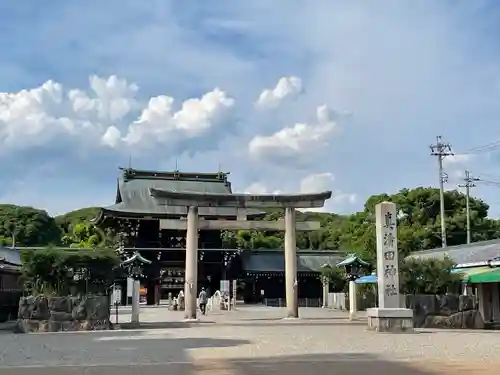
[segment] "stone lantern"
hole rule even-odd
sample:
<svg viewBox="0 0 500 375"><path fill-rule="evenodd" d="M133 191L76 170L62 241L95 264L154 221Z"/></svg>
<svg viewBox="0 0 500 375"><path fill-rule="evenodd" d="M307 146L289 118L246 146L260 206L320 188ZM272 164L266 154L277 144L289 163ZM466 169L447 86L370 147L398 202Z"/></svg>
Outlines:
<svg viewBox="0 0 500 375"><path fill-rule="evenodd" d="M345 269L345 272L349 281L354 281L361 276L362 270L367 270L371 267L370 263L363 260L355 254L350 254L346 259L336 265Z"/></svg>
<svg viewBox="0 0 500 375"><path fill-rule="evenodd" d="M347 277L349 281L349 319L354 320L356 315L357 307L357 298L356 285L355 280L360 277L363 269L369 269L371 264L363 260L355 254L350 254L346 259L336 265L339 267L344 267Z"/></svg>
<svg viewBox="0 0 500 375"><path fill-rule="evenodd" d="M140 253L136 251L132 256L126 259L121 263L121 267L125 268L129 277L133 279L132 302L132 316L131 323L139 323L140 294L140 279L144 277L143 270L144 266L153 263L147 259L140 255Z"/></svg>

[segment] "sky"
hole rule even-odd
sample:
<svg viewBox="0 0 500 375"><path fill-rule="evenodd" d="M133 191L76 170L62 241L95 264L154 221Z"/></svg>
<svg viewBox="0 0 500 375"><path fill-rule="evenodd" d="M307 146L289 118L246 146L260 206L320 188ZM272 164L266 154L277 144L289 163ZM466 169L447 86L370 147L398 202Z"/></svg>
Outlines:
<svg viewBox="0 0 500 375"><path fill-rule="evenodd" d="M437 186L439 179L437 159L431 156L429 147L440 134L457 155L445 158L446 189L455 189L466 169L481 179L471 191L491 205L490 216L500 216L500 146L482 147L500 139L500 3L494 0L418 1L386 0L377 2L321 0L228 1L108 0L53 0L49 2L5 0L0 5L0 202L34 206L55 215L86 206L107 206L114 202L119 165L142 169L210 172L227 171L235 191L253 193L334 191L324 210L340 213L358 212L370 195L420 186Z"/></svg>

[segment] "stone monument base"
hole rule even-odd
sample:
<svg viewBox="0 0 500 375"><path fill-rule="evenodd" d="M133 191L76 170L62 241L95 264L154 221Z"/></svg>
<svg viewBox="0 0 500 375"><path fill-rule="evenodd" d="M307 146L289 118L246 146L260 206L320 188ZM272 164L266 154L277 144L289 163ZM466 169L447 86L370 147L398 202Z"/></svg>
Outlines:
<svg viewBox="0 0 500 375"><path fill-rule="evenodd" d="M411 309L403 308L371 308L366 310L366 315L368 319L368 330L378 332L405 333L409 333L414 331L413 320L413 312Z"/></svg>

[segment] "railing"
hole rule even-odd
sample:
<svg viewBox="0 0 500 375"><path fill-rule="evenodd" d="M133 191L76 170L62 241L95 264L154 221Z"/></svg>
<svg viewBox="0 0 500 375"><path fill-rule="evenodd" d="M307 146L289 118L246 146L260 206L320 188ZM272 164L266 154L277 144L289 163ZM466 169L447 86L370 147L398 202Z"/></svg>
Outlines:
<svg viewBox="0 0 500 375"><path fill-rule="evenodd" d="M301 307L321 307L322 305L322 299L320 298L299 298L298 301L298 306ZM263 303L265 306L272 307L286 307L286 299L284 298L264 298Z"/></svg>

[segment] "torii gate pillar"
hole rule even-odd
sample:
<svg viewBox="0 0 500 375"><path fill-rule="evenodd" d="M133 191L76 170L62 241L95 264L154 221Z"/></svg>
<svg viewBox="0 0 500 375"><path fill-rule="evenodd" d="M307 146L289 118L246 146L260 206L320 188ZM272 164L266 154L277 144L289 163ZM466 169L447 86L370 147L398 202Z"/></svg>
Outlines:
<svg viewBox="0 0 500 375"><path fill-rule="evenodd" d="M284 244L285 266L285 282L287 318L298 318L298 292L297 269L296 238L296 213L294 207L285 207L285 240Z"/></svg>
<svg viewBox="0 0 500 375"><path fill-rule="evenodd" d="M198 273L198 206L188 206L187 222L186 245L185 284L184 290L185 300L185 320L196 320L197 316L197 295Z"/></svg>

